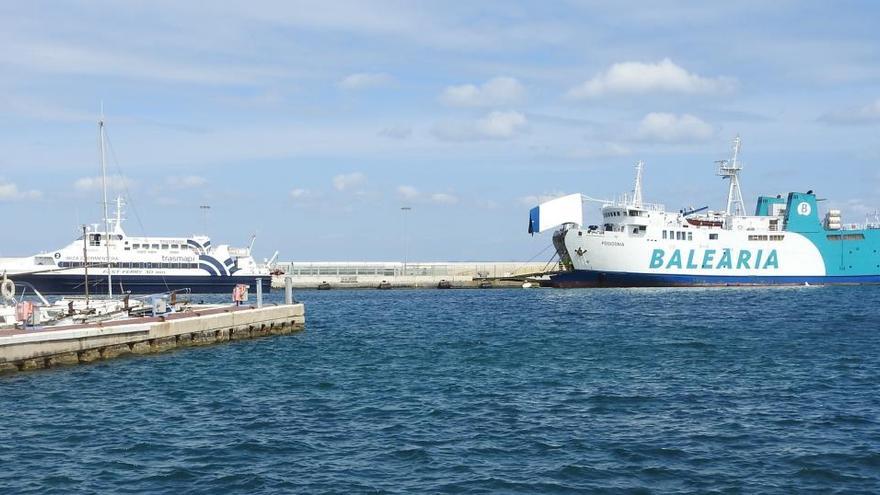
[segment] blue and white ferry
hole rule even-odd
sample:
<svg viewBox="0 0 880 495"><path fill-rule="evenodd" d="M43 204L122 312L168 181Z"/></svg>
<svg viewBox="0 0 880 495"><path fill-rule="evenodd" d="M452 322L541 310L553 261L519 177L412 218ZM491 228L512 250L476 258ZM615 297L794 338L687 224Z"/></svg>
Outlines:
<svg viewBox="0 0 880 495"><path fill-rule="evenodd" d="M759 196L754 214L746 215L739 179L742 168L739 158L741 142L738 136L734 141L732 160L719 161L718 174L729 181L727 208L723 211L710 211L706 208L669 212L662 205L642 202L642 162L638 164L633 192L613 201L598 200L577 194L555 199L533 208L530 213L529 232L534 233L555 229L553 242L560 260L561 271L550 276L549 285L560 287L618 287L842 284L880 283L880 226L866 222L863 226L842 224L840 210L828 209L820 217L820 200L813 191L790 192L786 195ZM601 221L593 225L583 226L583 201L601 202Z"/></svg>
<svg viewBox="0 0 880 495"><path fill-rule="evenodd" d="M31 285L43 294L71 295L84 293L87 285L91 294L148 294L187 289L193 293L230 293L237 284L249 285L252 289L260 282L264 292L270 291L271 275L268 266L259 266L251 255L251 247L237 248L226 245L213 245L209 237L199 235L187 237L151 237L129 236L122 228L121 200L117 200L117 218L109 220L109 230L96 225L85 228L84 236L57 250L20 258L0 258L0 271L17 284L23 282Z"/></svg>
<svg viewBox="0 0 880 495"><path fill-rule="evenodd" d="M137 237L127 235L122 228L122 198L118 199L115 219L108 216L104 122L103 117L98 122L101 151L101 162L103 185L103 226L84 227L83 236L60 249L22 258L0 258L0 272L17 284L30 285L43 294L71 295L88 292L112 295L116 293L149 294L180 290L196 293L231 293L235 285L242 284L254 287L259 283L264 292L268 292L271 285L270 261L266 266L259 266L251 255L251 248L234 248L227 245L213 245L207 236L177 237Z"/></svg>

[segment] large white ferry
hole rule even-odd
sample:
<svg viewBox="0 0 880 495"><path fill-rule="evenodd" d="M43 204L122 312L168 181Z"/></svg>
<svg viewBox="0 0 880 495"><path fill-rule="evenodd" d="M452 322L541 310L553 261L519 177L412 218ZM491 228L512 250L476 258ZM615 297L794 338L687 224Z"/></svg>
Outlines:
<svg viewBox="0 0 880 495"><path fill-rule="evenodd" d="M709 286L715 285L836 284L880 283L880 226L866 222L863 226L842 224L840 210L830 209L820 218L819 201L813 191L791 192L786 195L759 196L754 214L746 215L739 179L742 166L739 160L741 142L738 136L734 141L732 159L718 162L718 174L729 181L727 208L723 211L713 211L703 208L669 212L662 205L642 202L642 162L638 163L634 190L618 200L598 200L577 194L555 199L533 208L530 213L529 232L534 233L555 229L553 243L560 260L561 271L550 276L550 285L560 287ZM583 201L601 202L601 223L583 226Z"/></svg>
<svg viewBox="0 0 880 495"><path fill-rule="evenodd" d="M267 293L272 283L269 266L258 266L251 254L251 247L236 248L225 245L213 245L207 236L177 237L139 237L126 235L122 227L122 198L118 199L115 218L109 218L108 213L104 151L104 127L102 119L99 125L102 148L102 175L105 179L103 224L84 227L83 236L60 249L22 258L0 258L0 271L17 284L30 285L44 294L82 294L87 290L92 293L112 294L117 293L147 294L179 290L187 290L193 293L231 293L236 284L245 284L254 288L258 282Z"/></svg>

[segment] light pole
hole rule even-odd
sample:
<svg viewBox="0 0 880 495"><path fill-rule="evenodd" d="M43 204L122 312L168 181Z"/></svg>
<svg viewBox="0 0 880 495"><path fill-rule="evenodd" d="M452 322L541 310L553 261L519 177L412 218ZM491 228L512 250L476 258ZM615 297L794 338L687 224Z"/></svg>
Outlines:
<svg viewBox="0 0 880 495"><path fill-rule="evenodd" d="M412 207L405 206L400 208L402 212L403 222L404 251L403 272L402 274L405 278L407 269L408 247L407 222L406 216L408 212L412 211Z"/></svg>
<svg viewBox="0 0 880 495"><path fill-rule="evenodd" d="M208 205L200 205L200 209L202 213L203 219L203 233L204 235L208 235L207 225L208 217L208 213L212 206Z"/></svg>

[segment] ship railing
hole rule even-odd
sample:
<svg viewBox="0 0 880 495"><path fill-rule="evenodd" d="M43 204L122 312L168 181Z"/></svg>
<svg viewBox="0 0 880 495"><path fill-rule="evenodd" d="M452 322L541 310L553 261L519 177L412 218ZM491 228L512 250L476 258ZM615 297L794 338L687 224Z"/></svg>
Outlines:
<svg viewBox="0 0 880 495"><path fill-rule="evenodd" d="M642 202L639 207L634 204L632 196L626 193L621 196L611 203L614 206L618 207L637 208L649 211L658 211L662 212L665 211L665 205L658 203L654 203Z"/></svg>

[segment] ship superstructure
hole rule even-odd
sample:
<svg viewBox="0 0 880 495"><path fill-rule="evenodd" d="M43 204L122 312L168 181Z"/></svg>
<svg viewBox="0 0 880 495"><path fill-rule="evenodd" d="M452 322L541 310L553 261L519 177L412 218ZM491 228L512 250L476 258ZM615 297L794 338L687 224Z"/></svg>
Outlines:
<svg viewBox="0 0 880 495"><path fill-rule="evenodd" d="M819 201L813 191L758 197L754 214L748 215L744 212L739 175L743 167L739 161L741 142L738 136L734 142L732 159L718 162L718 173L729 181L727 208L723 211L711 211L707 208L667 211L664 205L642 202L642 163L637 164L636 183L632 193L612 201L594 200L581 195L573 195L542 204L530 212L530 233L554 229L553 242L559 256L562 270L551 277L552 285L562 287L631 286L681 286L880 283L880 229L875 225L844 225L839 210L829 209L820 217ZM582 225L581 199L601 202L601 222L586 226ZM566 200L568 207L560 212L559 205Z"/></svg>

